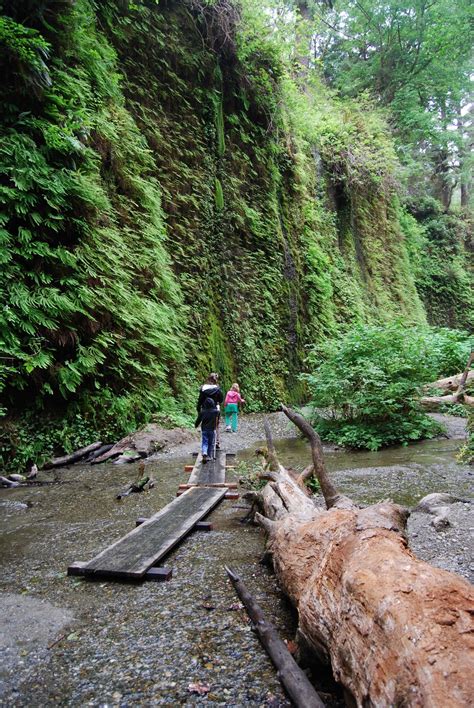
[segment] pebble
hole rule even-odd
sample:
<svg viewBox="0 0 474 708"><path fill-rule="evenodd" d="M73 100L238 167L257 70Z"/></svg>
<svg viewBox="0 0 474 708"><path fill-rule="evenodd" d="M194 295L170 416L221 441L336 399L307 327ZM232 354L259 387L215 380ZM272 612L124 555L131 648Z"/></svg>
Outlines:
<svg viewBox="0 0 474 708"><path fill-rule="evenodd" d="M103 548L105 538L113 540L129 529L132 519L152 513L173 498L178 483L182 480L181 461L157 456L155 477L162 482L149 494L127 498L126 503L118 507L112 493L128 480L119 476L132 473L121 468L85 469L78 481L78 468L61 472L70 484L21 491L42 503L18 514L18 537L13 539L0 569L2 587L16 593L27 587L30 594L72 611L76 615L63 640L49 650L42 646L30 651L11 676L1 676L0 704L13 708L21 706L137 706L212 705L289 708L290 703L243 610L228 611L238 600L222 569L230 559L285 640L294 638L294 619L271 573L258 563L264 550L264 535L256 528L238 523L245 511L225 502L211 515L216 529L211 534L193 534L165 561L175 570L170 583L146 583L137 586L110 582L92 583L63 576L65 568L72 560L89 558ZM474 525L470 504L453 504L449 511L454 526L438 534L429 525L427 515L411 515L408 530L415 553L435 564L468 576L473 572L470 542L464 530ZM346 470L336 474L344 489L351 484L358 494L375 494L378 499L391 495L394 484L403 490L407 482L422 486L430 476L430 465L422 469L401 459L402 473L379 466L371 476L365 473L363 452L358 456L359 474ZM303 466L308 449L293 433L287 447L289 460ZM188 694L190 683L210 684L208 695ZM450 470L449 487L457 487L462 473ZM339 452L329 458L329 465L337 464L345 453ZM252 444L251 436L242 421L243 440ZM238 436L228 436L237 447L243 443ZM286 419L280 417L278 425L287 428ZM202 606L207 603L216 607L211 612ZM31 519L31 527L23 527L26 518ZM407 451L391 452L403 458ZM94 484L94 498L90 498L90 485ZM87 499L87 508L76 500ZM452 491L441 486L436 491ZM420 489L420 499L427 491Z"/></svg>

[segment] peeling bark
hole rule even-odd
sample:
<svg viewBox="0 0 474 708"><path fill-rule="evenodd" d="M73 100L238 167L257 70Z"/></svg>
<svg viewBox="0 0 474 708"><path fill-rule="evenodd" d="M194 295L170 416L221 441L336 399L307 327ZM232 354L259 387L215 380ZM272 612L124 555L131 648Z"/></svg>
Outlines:
<svg viewBox="0 0 474 708"><path fill-rule="evenodd" d="M458 576L432 567L415 557L407 546L405 529L408 511L387 500L363 509L357 508L352 501L337 492L328 477L322 457L318 455L318 436L301 416L283 406L284 412L310 439L315 467L328 510L319 509L284 470L264 490L262 496L262 513L255 518L268 532L268 548L272 555L274 567L282 587L298 610L299 632L309 646L324 660L331 662L335 677L353 697L358 706L468 706L474 691L470 660L473 638L474 593L471 585Z"/></svg>

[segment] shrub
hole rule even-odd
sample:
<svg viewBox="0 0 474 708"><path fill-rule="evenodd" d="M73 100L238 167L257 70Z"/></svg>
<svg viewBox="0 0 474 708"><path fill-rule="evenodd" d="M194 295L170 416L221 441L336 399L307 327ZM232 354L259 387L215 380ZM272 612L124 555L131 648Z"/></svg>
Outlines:
<svg viewBox="0 0 474 708"><path fill-rule="evenodd" d="M454 375L464 370L470 353L474 346L474 336L470 335L464 331L454 329L442 328L432 328L423 331L428 349L428 354L433 370L433 380L446 376Z"/></svg>
<svg viewBox="0 0 474 708"><path fill-rule="evenodd" d="M262 472L262 466L260 461L254 460L245 461L241 460L237 466L237 472L240 484L244 486L245 488L256 491L261 491L267 482L259 476Z"/></svg>
<svg viewBox="0 0 474 708"><path fill-rule="evenodd" d="M309 363L313 371L305 376L309 387L316 428L325 439L344 445L375 450L386 445L433 437L441 431L440 426L419 408L420 386L437 378L460 370L470 345L466 333L425 328L410 328L400 320L383 327L360 325L348 332L343 338L327 347L324 353L325 359L318 364L310 355Z"/></svg>

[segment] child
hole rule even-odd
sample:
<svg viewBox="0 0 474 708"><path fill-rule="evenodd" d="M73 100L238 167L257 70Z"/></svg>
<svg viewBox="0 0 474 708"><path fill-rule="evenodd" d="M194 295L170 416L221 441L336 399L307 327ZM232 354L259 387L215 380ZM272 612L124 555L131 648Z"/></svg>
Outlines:
<svg viewBox="0 0 474 708"><path fill-rule="evenodd" d="M215 448L220 449L219 429L220 409L220 405L223 401L223 394L218 382L219 377L217 373L210 373L204 385L200 387L196 408L198 413L200 413L205 399L209 397L213 400L218 412L218 418L216 422L216 435Z"/></svg>
<svg viewBox="0 0 474 708"><path fill-rule="evenodd" d="M203 464L206 464L209 458L214 458L214 448L215 434L219 416L219 412L214 400L210 397L208 397L203 400L202 406L195 423L196 428L201 422L202 440L202 460Z"/></svg>
<svg viewBox="0 0 474 708"><path fill-rule="evenodd" d="M238 415L238 403L244 404L245 400L240 396L240 388L238 384L234 383L229 391L227 392L225 400L225 414L226 432L231 432L235 433L237 431Z"/></svg>

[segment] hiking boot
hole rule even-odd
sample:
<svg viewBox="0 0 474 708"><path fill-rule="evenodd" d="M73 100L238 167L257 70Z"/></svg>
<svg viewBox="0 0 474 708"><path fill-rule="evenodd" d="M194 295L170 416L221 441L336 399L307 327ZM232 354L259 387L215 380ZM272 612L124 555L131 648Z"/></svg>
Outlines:
<svg viewBox="0 0 474 708"><path fill-rule="evenodd" d="M206 464L208 460L208 456L205 454L203 454L202 457L202 463L205 464Z"/></svg>

